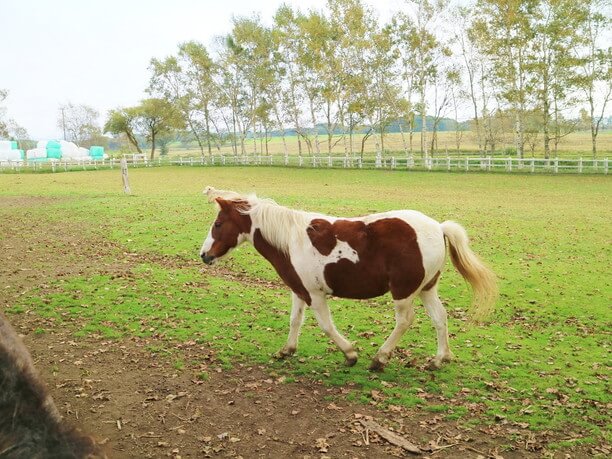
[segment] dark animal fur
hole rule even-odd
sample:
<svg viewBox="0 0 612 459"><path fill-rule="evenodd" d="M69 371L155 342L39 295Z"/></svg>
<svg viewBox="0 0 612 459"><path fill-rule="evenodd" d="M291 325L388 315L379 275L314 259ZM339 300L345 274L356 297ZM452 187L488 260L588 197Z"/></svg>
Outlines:
<svg viewBox="0 0 612 459"><path fill-rule="evenodd" d="M98 449L92 439L63 424L55 406L34 366L30 355L25 346L5 318L0 313L0 459L57 459L105 457Z"/></svg>

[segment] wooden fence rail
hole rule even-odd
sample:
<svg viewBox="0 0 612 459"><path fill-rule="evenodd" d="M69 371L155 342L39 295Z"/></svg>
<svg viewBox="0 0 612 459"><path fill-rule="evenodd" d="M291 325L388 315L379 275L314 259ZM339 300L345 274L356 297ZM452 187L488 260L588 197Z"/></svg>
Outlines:
<svg viewBox="0 0 612 459"><path fill-rule="evenodd" d="M232 156L221 155L209 157L203 156L198 157L160 158L153 161L143 158L130 158L126 160L130 168L174 165L179 166L268 166L310 168L333 168L411 170L473 172L538 173L557 174L562 173L585 174L608 174L609 166L608 158L598 159L561 159L482 157L437 157L429 158L413 157L357 158L338 156L314 156L310 157L286 156ZM28 171L39 172L58 172L74 170L88 170L120 168L121 159L112 158L103 160L30 162L16 161L0 161L0 173Z"/></svg>

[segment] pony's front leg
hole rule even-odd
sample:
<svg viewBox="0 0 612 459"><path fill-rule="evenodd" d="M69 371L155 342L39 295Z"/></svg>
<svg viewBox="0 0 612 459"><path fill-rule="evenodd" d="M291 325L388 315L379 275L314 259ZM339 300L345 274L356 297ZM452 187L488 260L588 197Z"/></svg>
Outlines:
<svg viewBox="0 0 612 459"><path fill-rule="evenodd" d="M292 355L296 352L300 330L304 320L304 311L306 306L305 302L292 292L292 306L290 318L290 328L287 342L283 348L274 355L278 358L284 358Z"/></svg>
<svg viewBox="0 0 612 459"><path fill-rule="evenodd" d="M329 308L327 304L325 296L323 294L319 295L313 295L311 307L320 326L326 335L334 341L337 346L341 349L345 356L346 360L346 365L353 366L357 361L358 356L352 344L338 332L333 322Z"/></svg>
<svg viewBox="0 0 612 459"><path fill-rule="evenodd" d="M374 357L369 368L372 371L383 371L390 358L392 352L403 335L413 322L415 314L413 307L414 294L407 298L394 301L395 305L395 314L396 324L394 329L390 335Z"/></svg>

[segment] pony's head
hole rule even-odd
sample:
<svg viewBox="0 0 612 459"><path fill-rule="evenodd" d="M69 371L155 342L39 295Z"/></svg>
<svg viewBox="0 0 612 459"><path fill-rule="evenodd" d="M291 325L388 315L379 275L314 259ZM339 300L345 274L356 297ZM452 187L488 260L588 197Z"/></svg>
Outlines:
<svg viewBox="0 0 612 459"><path fill-rule="evenodd" d="M208 196L209 202L215 202L218 208L218 214L209 231L200 251L200 256L205 264L210 265L217 259L222 257L246 240L251 230L251 220L249 216L244 213L249 207L248 201L242 196L234 192L221 190L217 190L211 187L207 187L203 192Z"/></svg>

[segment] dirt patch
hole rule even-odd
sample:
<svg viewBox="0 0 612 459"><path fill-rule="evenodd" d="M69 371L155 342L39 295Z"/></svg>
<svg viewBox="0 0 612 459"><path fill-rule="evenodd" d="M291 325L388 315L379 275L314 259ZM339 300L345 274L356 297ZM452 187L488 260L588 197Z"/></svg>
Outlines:
<svg viewBox="0 0 612 459"><path fill-rule="evenodd" d="M471 430L437 416L414 412L396 406L384 412L374 406L348 403L344 397L351 387L330 388L305 378L290 384L264 366L234 365L231 370L224 369L216 359L214 350L193 342L175 343L153 339L108 340L94 336L78 340L71 334L79 327L78 318L67 318L69 326L61 328L53 321L28 312L8 317L23 336L60 410L67 420L94 434L106 447L110 458L194 457L335 457L368 458L409 456L408 452L390 444L365 428L359 421L370 417L425 449L433 457L542 457L536 438L516 442L510 439L511 431L501 426ZM138 263L144 262L181 267L186 261L169 257L125 253L118 245L95 237L85 229L65 222L55 224L30 217L26 208L47 204L45 200L25 199L13 201L21 210L18 218L0 218L0 229L3 260L0 270L0 305L8 306L31 289L43 287L51 281L67 276L125 272ZM217 268L216 274L242 280L239 274ZM174 365L177 359L187 363L180 370Z"/></svg>

